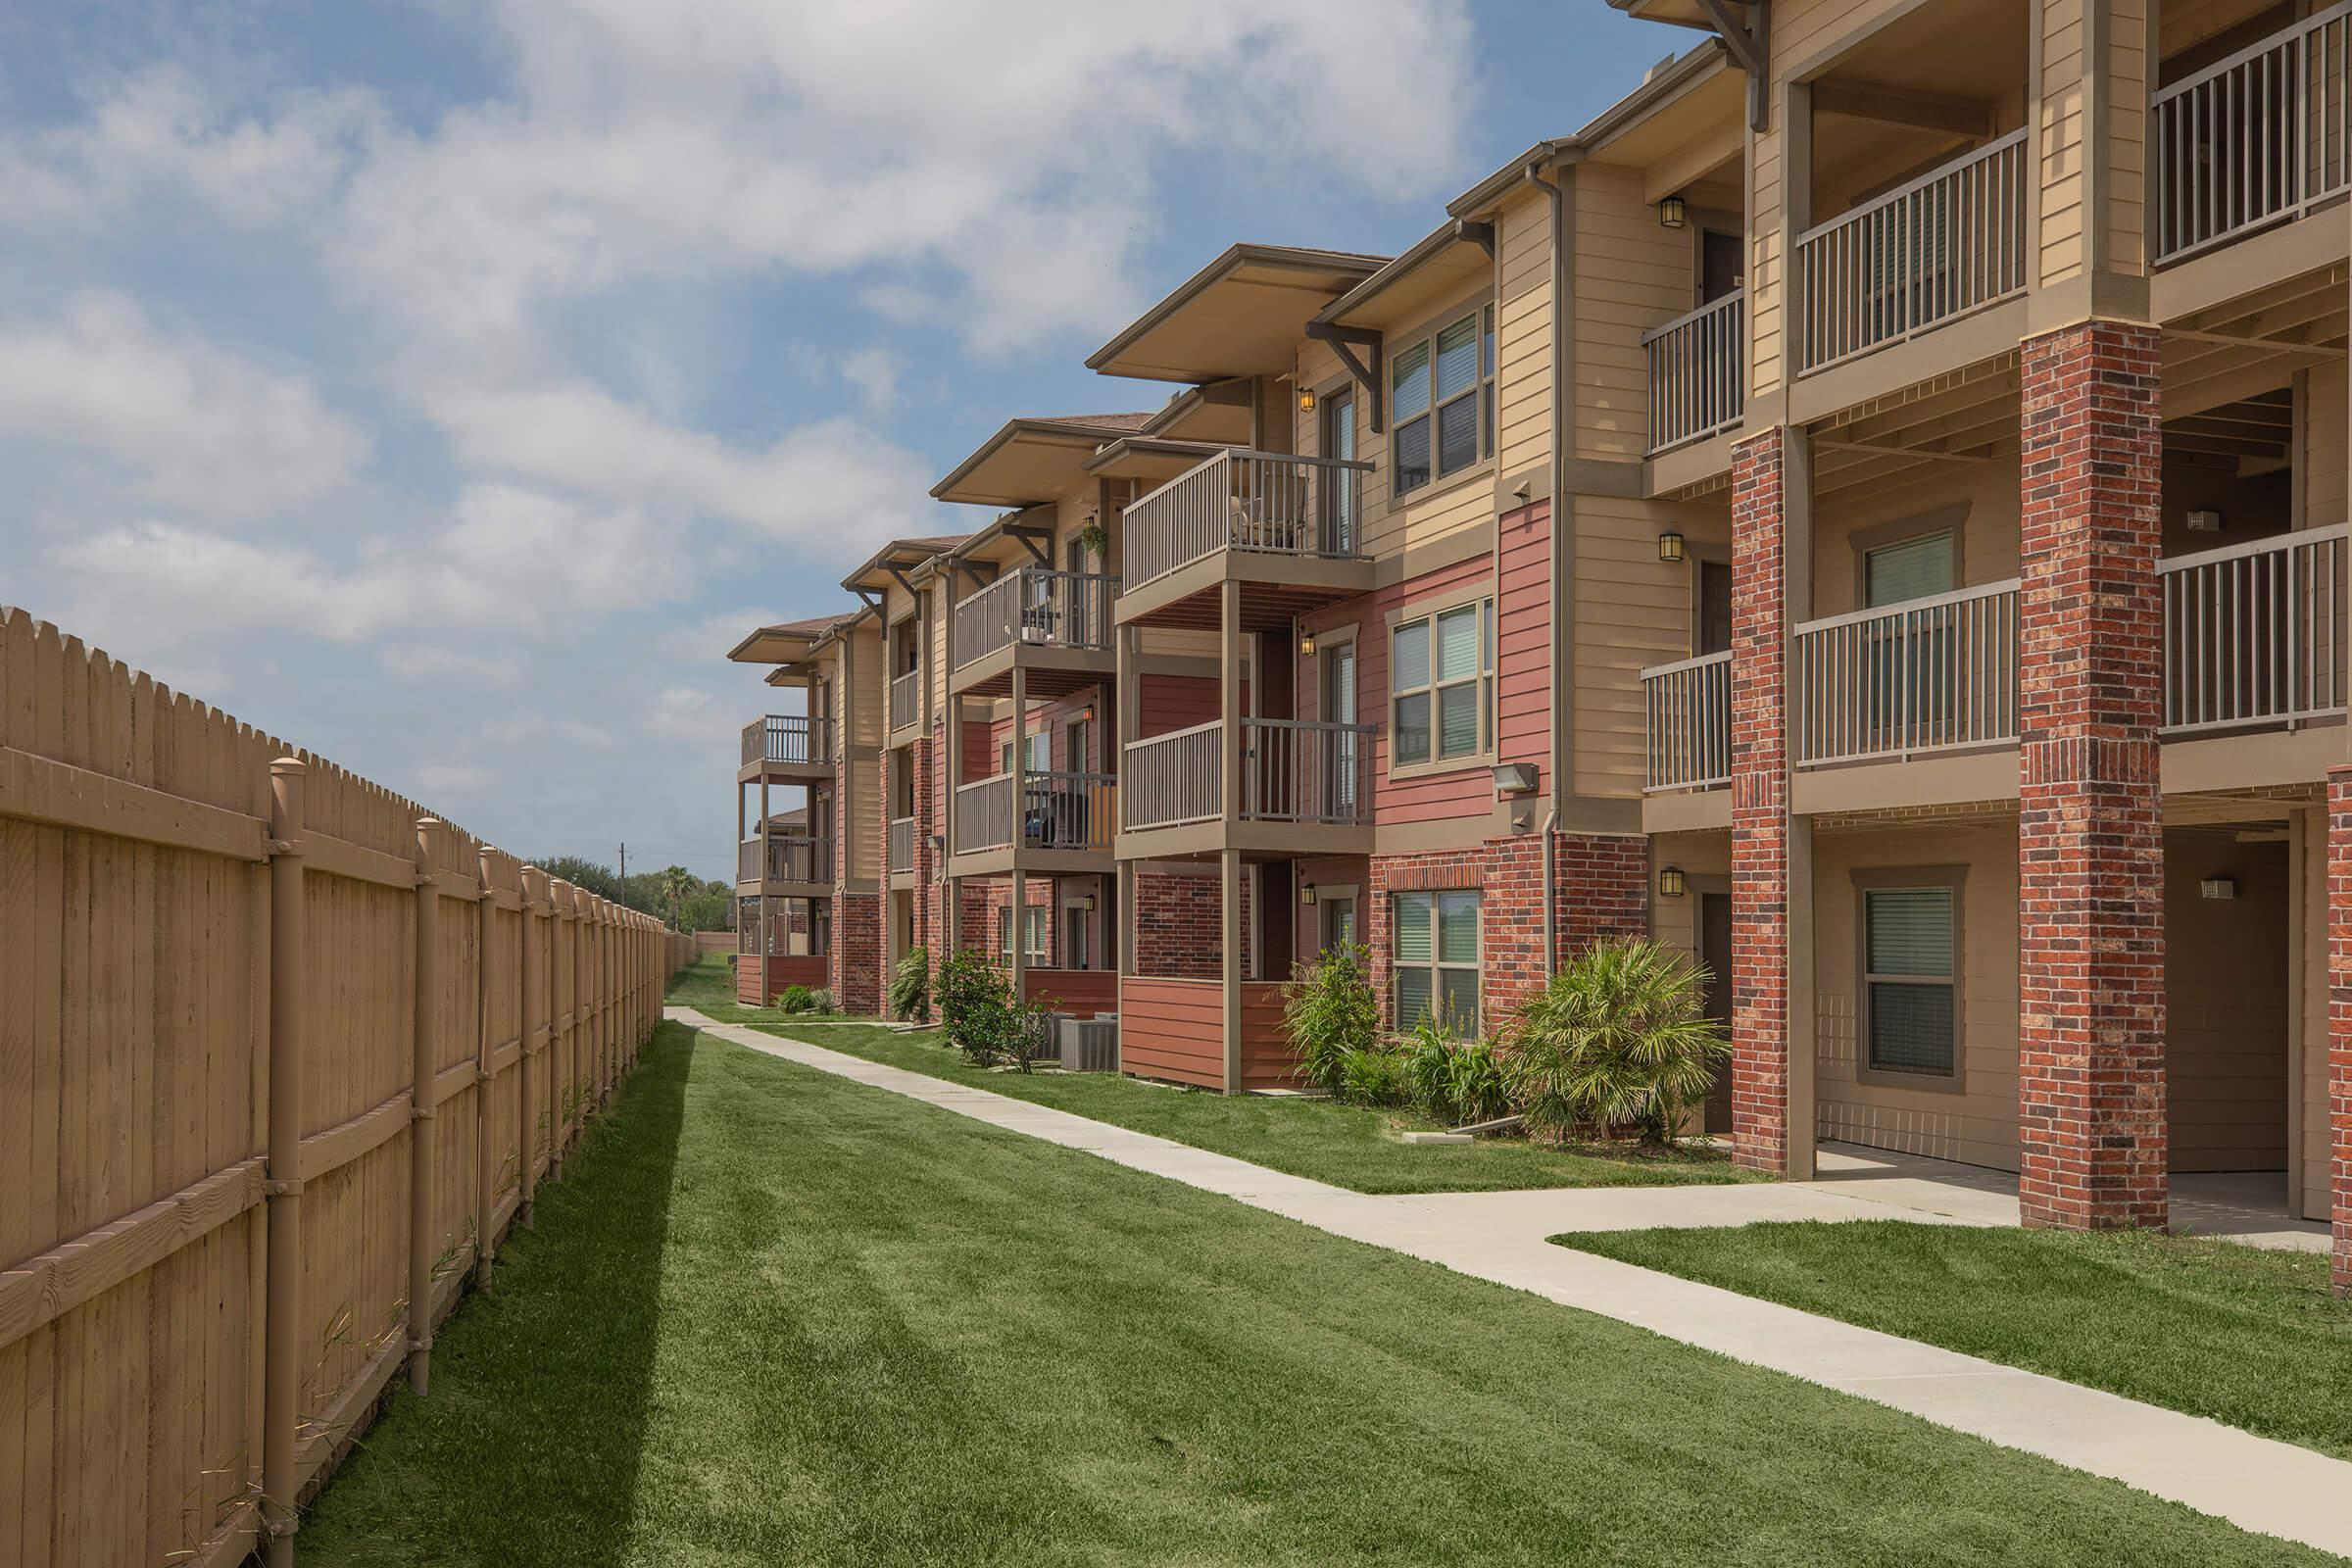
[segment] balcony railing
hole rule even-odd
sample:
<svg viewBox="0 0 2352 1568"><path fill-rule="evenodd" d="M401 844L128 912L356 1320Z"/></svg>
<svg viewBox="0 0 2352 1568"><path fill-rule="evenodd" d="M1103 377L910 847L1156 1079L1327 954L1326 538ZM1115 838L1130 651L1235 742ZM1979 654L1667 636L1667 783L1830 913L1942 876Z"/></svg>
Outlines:
<svg viewBox="0 0 2352 1568"><path fill-rule="evenodd" d="M920 717L921 672L920 667L890 679L888 698L888 721L890 729L894 732L916 723Z"/></svg>
<svg viewBox="0 0 2352 1568"><path fill-rule="evenodd" d="M1374 725L1246 717L1243 722L1238 815L1249 820L1361 826L1370 820L1370 763ZM1211 722L1127 744L1119 793L1127 803L1125 825L1131 829L1164 827L1218 818L1223 812L1222 772L1223 723Z"/></svg>
<svg viewBox="0 0 2352 1568"><path fill-rule="evenodd" d="M2155 261L2178 261L2273 223L2352 189L2352 77L2348 77L2347 50L2352 48L2352 4L2339 4L2151 94L2151 134L2156 144Z"/></svg>
<svg viewBox="0 0 2352 1568"><path fill-rule="evenodd" d="M1647 721L1647 760L1645 786L1648 791L1712 788L1728 784L1730 773L1730 713L1731 664L1729 652L1720 652L1644 669L1642 673Z"/></svg>
<svg viewBox="0 0 2352 1568"><path fill-rule="evenodd" d="M1642 340L1648 368L1649 405L1648 451L1655 453L1738 426L1743 414L1744 290L1735 290L1647 333Z"/></svg>
<svg viewBox="0 0 2352 1568"><path fill-rule="evenodd" d="M915 864L915 817L904 817L891 820L887 827L888 869L893 872L912 871Z"/></svg>
<svg viewBox="0 0 2352 1568"><path fill-rule="evenodd" d="M2021 128L1800 235L1795 244L1800 371L1812 371L1905 338L2023 290L2026 285L2026 197L2031 172L2026 129Z"/></svg>
<svg viewBox="0 0 2352 1568"><path fill-rule="evenodd" d="M1130 590L1224 549L1295 557L1356 558L1362 553L1356 525L1358 473L1371 470L1370 463L1232 450L1221 452L1123 509L1123 584Z"/></svg>
<svg viewBox="0 0 2352 1568"><path fill-rule="evenodd" d="M808 883L826 883L832 880L832 847L830 841L806 835L771 835L764 840L756 837L739 843L739 880ZM761 876L763 842L765 874Z"/></svg>
<svg viewBox="0 0 2352 1568"><path fill-rule="evenodd" d="M2346 713L2346 526L2334 525L2169 560L2160 565L2166 629L2163 720L2167 735L2244 727L2296 726L2313 718Z"/></svg>
<svg viewBox="0 0 2352 1568"><path fill-rule="evenodd" d="M1115 827L1115 786L1110 774L1047 771L1024 774L1023 807L1019 813L1022 846L1027 848L1086 852L1108 852ZM958 854L1009 847L1014 839L1013 783L1011 774L1001 774L957 787L955 845Z"/></svg>
<svg viewBox="0 0 2352 1568"><path fill-rule="evenodd" d="M1115 579L1106 574L1026 567L1001 577L956 605L951 624L954 664L958 668L1017 642L1042 646L1096 650L1108 649Z"/></svg>
<svg viewBox="0 0 2352 1568"><path fill-rule="evenodd" d="M2017 738L2017 579L1806 622L1795 627L1789 683L1792 760L1801 766L1942 752L2012 742Z"/></svg>
<svg viewBox="0 0 2352 1568"><path fill-rule="evenodd" d="M742 735L742 762L747 765L760 761L818 765L831 761L830 721L823 718L795 715L767 715L745 726Z"/></svg>

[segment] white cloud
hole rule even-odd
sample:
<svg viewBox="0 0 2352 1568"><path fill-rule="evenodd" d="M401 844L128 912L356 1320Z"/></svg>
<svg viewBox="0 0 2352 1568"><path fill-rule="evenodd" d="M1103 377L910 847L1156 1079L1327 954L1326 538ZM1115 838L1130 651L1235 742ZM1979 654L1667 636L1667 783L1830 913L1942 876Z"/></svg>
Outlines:
<svg viewBox="0 0 2352 1568"><path fill-rule="evenodd" d="M429 801L433 797L477 795L488 789L495 780L487 769L467 764L427 764L417 768L415 775L417 795Z"/></svg>
<svg viewBox="0 0 2352 1568"><path fill-rule="evenodd" d="M662 636L658 646L664 655L684 662L707 664L720 658L752 631L761 626L777 624L795 617L768 608L744 608L711 612L689 624L674 627Z"/></svg>
<svg viewBox="0 0 2352 1568"><path fill-rule="evenodd" d="M411 679L443 680L507 687L515 684L524 670L517 659L481 655L435 644L403 644L386 648L382 655L382 665L392 673Z"/></svg>
<svg viewBox="0 0 2352 1568"><path fill-rule="evenodd" d="M194 337L169 335L157 329L133 301L112 293L84 292L70 300L61 322L0 326L0 430L99 449L140 472L143 493L164 506L219 517L256 517L316 500L349 481L369 451L368 439L348 420L324 406L307 377L275 372Z"/></svg>
<svg viewBox="0 0 2352 1568"><path fill-rule="evenodd" d="M893 413L902 403L900 381L911 364L906 355L892 348L877 345L852 351L841 358L840 373L856 390L867 414L879 416Z"/></svg>
<svg viewBox="0 0 2352 1568"><path fill-rule="evenodd" d="M709 744L737 737L743 725L742 717L724 707L711 692L683 687L669 687L661 692L645 723L653 734Z"/></svg>

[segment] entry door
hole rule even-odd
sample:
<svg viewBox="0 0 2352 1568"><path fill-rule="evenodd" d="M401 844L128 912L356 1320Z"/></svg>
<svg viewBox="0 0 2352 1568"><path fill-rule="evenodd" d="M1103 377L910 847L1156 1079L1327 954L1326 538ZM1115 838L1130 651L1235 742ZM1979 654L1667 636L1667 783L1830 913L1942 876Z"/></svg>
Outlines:
<svg viewBox="0 0 2352 1568"><path fill-rule="evenodd" d="M1731 1015L1732 974L1732 938L1731 902L1728 895L1716 893L1697 893L1700 957L1710 975L1705 1002L1706 1015L1717 1022L1728 1035ZM1728 1059L1718 1072L1705 1102L1703 1130L1710 1133L1729 1132L1732 1127L1732 1075Z"/></svg>
<svg viewBox="0 0 2352 1568"><path fill-rule="evenodd" d="M1700 561L1699 565L1699 607L1696 655L1706 655L1728 651L1731 645L1732 627L1732 569L1728 562Z"/></svg>
<svg viewBox="0 0 2352 1568"><path fill-rule="evenodd" d="M1351 897L1326 898L1321 901L1321 947L1327 951L1338 946L1357 942L1356 899Z"/></svg>
<svg viewBox="0 0 2352 1568"><path fill-rule="evenodd" d="M1702 232L1701 243L1701 304L1713 303L1742 285L1743 241L1740 235L1709 229Z"/></svg>
<svg viewBox="0 0 2352 1568"><path fill-rule="evenodd" d="M1350 730L1330 736L1331 768L1323 786L1325 816L1333 821L1351 822L1355 819L1362 759L1359 752L1365 738ZM1322 655L1321 713L1327 721L1343 724L1357 723L1355 646L1352 640L1332 644Z"/></svg>
<svg viewBox="0 0 2352 1568"><path fill-rule="evenodd" d="M1325 551L1347 554L1355 548L1358 474L1353 469L1331 470L1324 491L1323 522ZM1351 461L1356 457L1355 401L1353 392L1342 392L1327 398L1323 404L1321 451L1335 460Z"/></svg>

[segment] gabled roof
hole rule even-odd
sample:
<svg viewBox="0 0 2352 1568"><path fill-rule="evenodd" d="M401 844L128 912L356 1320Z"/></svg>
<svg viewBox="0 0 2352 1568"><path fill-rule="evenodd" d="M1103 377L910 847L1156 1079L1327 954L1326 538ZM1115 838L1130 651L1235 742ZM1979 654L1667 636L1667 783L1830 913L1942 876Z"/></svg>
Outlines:
<svg viewBox="0 0 2352 1568"><path fill-rule="evenodd" d="M878 593L894 580L893 569L904 572L922 565L938 555L959 543L967 536L959 535L909 537L892 541L842 579L841 587L854 592L860 589Z"/></svg>
<svg viewBox="0 0 2352 1568"><path fill-rule="evenodd" d="M1201 383L1234 377L1287 373L1301 325L1329 301L1383 266L1387 257L1310 248L1243 243L1232 246L1087 359L1088 367L1103 373L1141 378Z"/></svg>
<svg viewBox="0 0 2352 1568"><path fill-rule="evenodd" d="M1143 429L1154 416L1154 412L1019 417L1009 420L931 490L932 498L946 502L1019 509L1058 499L1070 484L1084 478L1083 460L1101 444Z"/></svg>
<svg viewBox="0 0 2352 1568"><path fill-rule="evenodd" d="M810 647L840 623L853 617L856 612L844 612L759 628L740 641L726 656L733 662L753 663L789 663L806 658Z"/></svg>

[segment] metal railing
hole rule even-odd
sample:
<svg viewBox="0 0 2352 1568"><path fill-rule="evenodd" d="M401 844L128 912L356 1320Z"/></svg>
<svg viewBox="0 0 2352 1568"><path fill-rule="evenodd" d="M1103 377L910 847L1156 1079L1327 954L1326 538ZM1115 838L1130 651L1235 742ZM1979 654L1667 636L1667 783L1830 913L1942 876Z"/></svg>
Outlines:
<svg viewBox="0 0 2352 1568"><path fill-rule="evenodd" d="M888 821L887 833L888 869L893 872L911 871L915 865L915 817L903 817Z"/></svg>
<svg viewBox="0 0 2352 1568"><path fill-rule="evenodd" d="M1743 412L1744 289L1735 290L1645 334L1642 341L1647 363L1649 395L1648 449L1652 454L1739 425Z"/></svg>
<svg viewBox="0 0 2352 1568"><path fill-rule="evenodd" d="M890 729L894 732L916 723L920 718L921 671L919 667L890 679L888 696L888 721Z"/></svg>
<svg viewBox="0 0 2352 1568"><path fill-rule="evenodd" d="M1247 819L1359 826L1370 821L1370 762L1374 725L1246 717L1242 734L1240 814Z"/></svg>
<svg viewBox="0 0 2352 1568"><path fill-rule="evenodd" d="M1810 766L1886 757L1905 757L2012 742L2017 738L2018 579L2009 580L1803 623L1794 628L1790 684L1790 745L1796 765Z"/></svg>
<svg viewBox="0 0 2352 1568"><path fill-rule="evenodd" d="M759 761L822 765L831 760L830 720L797 715L766 715L746 725L742 732L742 762L747 765Z"/></svg>
<svg viewBox="0 0 2352 1568"><path fill-rule="evenodd" d="M2026 129L2020 128L1799 235L1795 245L1799 371L1815 370L1893 342L2021 291L2026 287L2026 203L2031 172Z"/></svg>
<svg viewBox="0 0 2352 1568"><path fill-rule="evenodd" d="M771 835L764 839L753 838L739 843L739 881L760 880L805 883L829 883L832 877L832 847L829 840L807 835ZM765 872L761 876L763 842Z"/></svg>
<svg viewBox="0 0 2352 1568"><path fill-rule="evenodd" d="M2169 560L2160 564L2165 633L2162 724L2167 735L2254 726L2296 726L2313 718L2346 713L2345 544L2352 530L2341 523Z"/></svg>
<svg viewBox="0 0 2352 1568"><path fill-rule="evenodd" d="M2352 46L2352 3L2334 6L2151 94L2151 134L2156 144L2154 257L2160 263L2180 260L2300 213L2352 187L2352 82L2346 74Z"/></svg>
<svg viewBox="0 0 2352 1568"><path fill-rule="evenodd" d="M1304 557L1356 558L1362 554L1357 522L1356 474L1371 470L1370 463L1228 449L1128 505L1123 512L1123 585L1129 590L1224 549Z"/></svg>
<svg viewBox="0 0 2352 1568"><path fill-rule="evenodd" d="M1223 809L1221 784L1222 723L1213 721L1128 743L1124 748L1120 772L1124 827L1131 829L1171 826L1220 817Z"/></svg>
<svg viewBox="0 0 2352 1568"><path fill-rule="evenodd" d="M1109 774L1043 770L1024 774L1020 816L1021 844L1026 848L1107 853L1115 830L1115 784ZM1000 774L959 786L956 793L956 849L959 854L1007 847L1014 843L1013 780L1011 774Z"/></svg>
<svg viewBox="0 0 2352 1568"><path fill-rule="evenodd" d="M1107 574L1026 567L1004 574L956 605L951 621L953 663L958 668L1017 642L1042 646L1099 650L1110 647L1111 610L1116 580Z"/></svg>
<svg viewBox="0 0 2352 1568"><path fill-rule="evenodd" d="M1730 776L1731 657L1728 650L1643 669L1642 675L1647 722L1647 756L1645 787L1648 791L1714 788L1727 784Z"/></svg>

